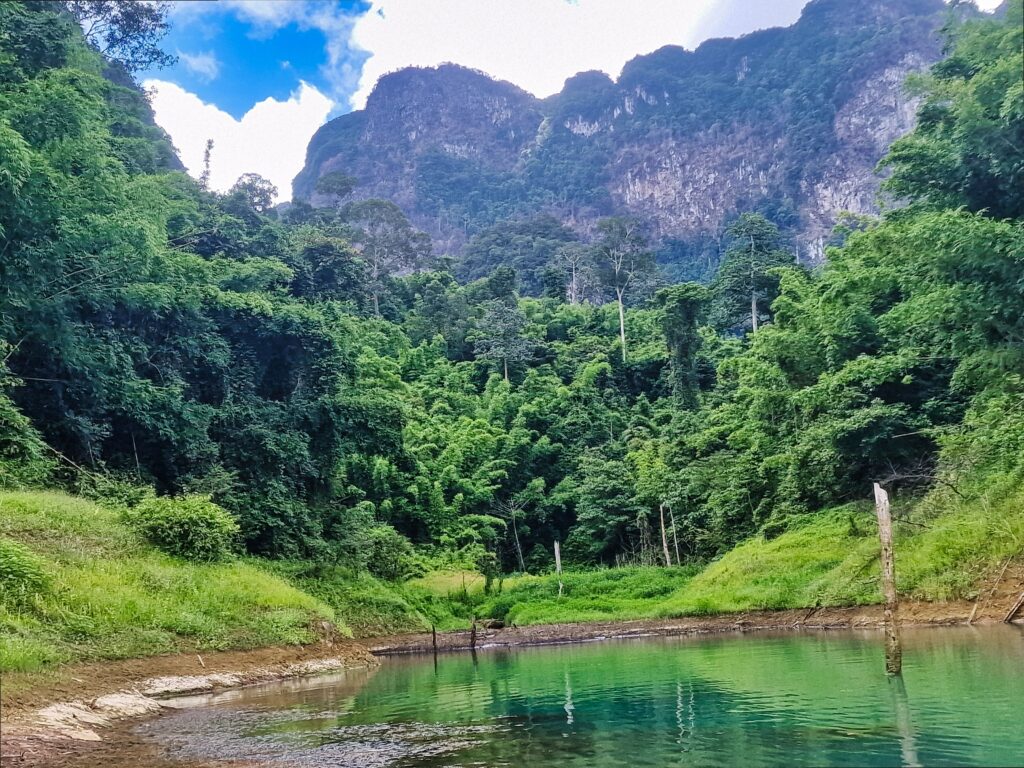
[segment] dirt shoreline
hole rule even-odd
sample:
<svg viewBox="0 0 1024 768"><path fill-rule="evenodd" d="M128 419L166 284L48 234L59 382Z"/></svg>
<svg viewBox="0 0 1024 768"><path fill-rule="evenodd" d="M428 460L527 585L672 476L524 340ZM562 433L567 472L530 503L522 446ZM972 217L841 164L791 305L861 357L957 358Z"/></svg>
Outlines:
<svg viewBox="0 0 1024 768"><path fill-rule="evenodd" d="M663 619L542 625L487 630L479 629L476 634L476 648L481 649L570 643L652 636L694 635L765 630L804 630L881 629L883 620L882 605L869 606L753 611L738 613ZM939 602L903 602L900 606L900 622L906 626L948 626L968 623L976 603L967 601ZM374 638L366 641L371 653L380 656L427 652L432 652L434 646L431 632ZM437 633L437 651L465 651L471 648L472 633L468 631ZM975 612L972 625L999 623L1005 614L1005 606L999 601L992 601Z"/></svg>
<svg viewBox="0 0 1024 768"><path fill-rule="evenodd" d="M377 656L433 651L433 637L429 632L367 639L198 655L194 653L67 666L45 678L9 676L0 691L0 759L6 768L25 768L57 764L70 768L142 764L154 768L211 768L229 763L184 763L171 759L133 732L139 718L158 716L168 706L160 702L167 697L250 685L329 671L377 664ZM882 606L759 611L673 619L546 625L477 631L476 650L654 636L698 635L769 630L815 631L882 628ZM909 627L965 625L972 616L974 625L994 624L1004 618L1010 593L1020 595L1021 579L1013 578L987 600L975 602L902 602L900 608L901 623ZM437 634L437 651L446 652L470 650L471 636L469 630Z"/></svg>

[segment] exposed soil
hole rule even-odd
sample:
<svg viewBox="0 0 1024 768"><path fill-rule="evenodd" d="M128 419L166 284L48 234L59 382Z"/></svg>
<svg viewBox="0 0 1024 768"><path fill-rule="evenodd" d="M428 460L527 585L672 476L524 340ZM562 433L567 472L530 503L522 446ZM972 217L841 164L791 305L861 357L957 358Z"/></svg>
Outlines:
<svg viewBox="0 0 1024 768"><path fill-rule="evenodd" d="M202 654L185 654L66 666L46 676L6 675L0 688L0 760L5 768L31 768L58 764L65 768L89 768L142 765L153 768L250 768L247 762L187 763L171 759L133 730L132 718L155 715L160 709L159 696L187 692L193 681L200 681L190 690L246 685L334 668L363 666L374 663L372 656L430 651L434 646L430 632L368 639L362 643L334 639L314 645ZM882 627L882 606L764 611L675 619L532 626L476 631L476 648L535 645L592 641L609 638L679 635L786 629L823 630ZM977 601L929 602L906 601L900 604L900 621L907 625L989 624L1001 621L1024 590L1024 562L1014 562L990 577L979 589ZM76 724L93 730L97 740L83 740L64 727L65 720L50 721L45 714L71 706ZM437 649L445 652L471 648L471 631L438 633ZM1015 618L1024 622L1024 607ZM126 696L129 706L118 709ZM94 713L100 723L88 720ZM128 711L140 701L137 711Z"/></svg>
<svg viewBox="0 0 1024 768"><path fill-rule="evenodd" d="M290 646L201 654L181 654L66 666L47 676L5 675L0 690L2 713L0 720L0 764L5 768L27 768L60 764L67 768L120 765L153 768L182 767L182 762L166 758L152 745L132 732L132 720L160 713L162 697L255 684L342 668L365 666L377 663L362 643L346 640L334 640L306 646ZM243 762L222 762L217 765L245 766Z"/></svg>

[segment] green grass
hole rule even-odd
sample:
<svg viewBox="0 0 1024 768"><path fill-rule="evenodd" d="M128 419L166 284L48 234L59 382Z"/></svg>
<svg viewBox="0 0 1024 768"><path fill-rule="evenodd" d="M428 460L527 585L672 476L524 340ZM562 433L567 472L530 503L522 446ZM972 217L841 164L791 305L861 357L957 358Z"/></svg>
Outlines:
<svg viewBox="0 0 1024 768"><path fill-rule="evenodd" d="M314 621L329 619L360 637L415 631L467 628L473 616L502 618L520 625L687 616L749 610L878 603L878 543L873 511L869 505L850 505L803 518L771 541L758 535L704 567L607 569L564 573L562 597L554 575L509 577L486 596L479 573L457 569L439 570L400 585L331 568L309 576L309 564L269 563L246 557L219 564L193 564L164 555L143 542L112 510L61 493L0 493L0 537L25 545L34 555L26 568L42 567L45 576L36 592L0 593L0 671L31 671L74 660L142 656L189 648L204 649L244 648L312 641ZM1024 490L1017 485L969 500L936 492L909 506L897 500L896 551L897 584L905 596L930 600L973 597L979 583L1011 557L1024 557Z"/></svg>
<svg viewBox="0 0 1024 768"><path fill-rule="evenodd" d="M497 617L518 625L572 622L636 619L653 615L666 598L692 579L697 569L693 567L674 568L634 567L597 570L562 574L563 594L558 596L558 578L552 575L539 577L521 577L507 584L502 593L485 601L481 609L481 615Z"/></svg>
<svg viewBox="0 0 1024 768"><path fill-rule="evenodd" d="M13 601L0 596L0 671L32 671L53 663L100 658L123 658L157 654L185 648L208 649L246 648L312 641L314 621L336 619L332 610L323 602L295 588L254 559L244 558L217 564L192 564L164 555L146 544L121 522L117 513L81 499L58 493L0 493L0 536L19 542L40 556L49 581L45 589L27 599Z"/></svg>
<svg viewBox="0 0 1024 768"><path fill-rule="evenodd" d="M295 580L296 585L323 601L332 608L336 617L350 627L355 637L360 638L429 630L430 622L404 592L400 585L385 582L365 573L354 577L344 570L338 569L316 578L300 578Z"/></svg>
<svg viewBox="0 0 1024 768"><path fill-rule="evenodd" d="M521 625L584 621L679 617L751 610L860 605L880 602L878 540L873 508L868 505L849 505L805 518L771 541L759 536L749 539L702 569L634 568L567 573L563 577L565 591L559 599L555 577L522 578L507 586L503 594L486 600L480 611ZM974 597L978 583L1009 558L1024 558L1024 489L989 498L983 496L969 501L934 493L905 510L895 509L907 522L897 523L895 552L898 589L907 597L926 600L945 600Z"/></svg>

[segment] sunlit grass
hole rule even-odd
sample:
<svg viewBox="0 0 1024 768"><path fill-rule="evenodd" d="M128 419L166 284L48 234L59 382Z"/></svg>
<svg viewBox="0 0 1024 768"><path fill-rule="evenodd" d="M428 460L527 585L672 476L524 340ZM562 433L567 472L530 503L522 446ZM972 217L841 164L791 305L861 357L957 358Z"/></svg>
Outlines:
<svg viewBox="0 0 1024 768"><path fill-rule="evenodd" d="M504 594L485 600L482 611L522 625L568 622L676 617L756 610L858 605L880 603L879 550L873 507L867 504L846 506L809 516L772 540L756 535L701 569L619 569L565 573L563 597L557 597L557 580L552 576L521 579L505 587ZM1024 558L1024 491L1015 491L993 499L983 496L969 500L933 493L923 501L898 511L905 522L898 523L895 551L898 590L906 597L936 601L975 597L978 583L1009 558Z"/></svg>
<svg viewBox="0 0 1024 768"><path fill-rule="evenodd" d="M328 605L292 586L249 557L217 564L193 564L161 554L136 537L119 519L117 513L84 500L57 493L0 493L0 535L21 542L43 558L50 582L45 591L17 604L0 600L0 670L30 671L55 662L97 658L120 658L168 652L181 648L214 649L241 648L307 642L315 638L311 627L316 620L335 618Z"/></svg>

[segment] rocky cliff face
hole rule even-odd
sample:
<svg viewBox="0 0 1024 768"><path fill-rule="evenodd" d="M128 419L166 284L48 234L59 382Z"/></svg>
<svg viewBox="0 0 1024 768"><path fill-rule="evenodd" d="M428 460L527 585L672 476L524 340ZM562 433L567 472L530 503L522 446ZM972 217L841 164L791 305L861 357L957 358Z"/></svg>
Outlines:
<svg viewBox="0 0 1024 768"><path fill-rule="evenodd" d="M393 198L418 226L431 233L439 251L457 252L469 236L503 219L549 212L586 233L602 215L627 213L643 219L660 242L709 242L739 212L759 209L788 232L804 260L816 261L840 212L876 212L879 179L873 170L892 140L913 128L915 104L902 87L907 74L925 69L942 54L938 32L947 12L941 0L812 0L793 27L761 31L738 39L709 40L693 52L670 46L629 62L616 83L601 73L583 73L570 79L561 93L541 101L514 86L450 64L434 69L407 69L382 78L364 110L340 117L321 128L309 146L306 166L295 181L295 196L323 205L334 201L315 193L316 179L338 169L360 180L354 196Z"/></svg>

